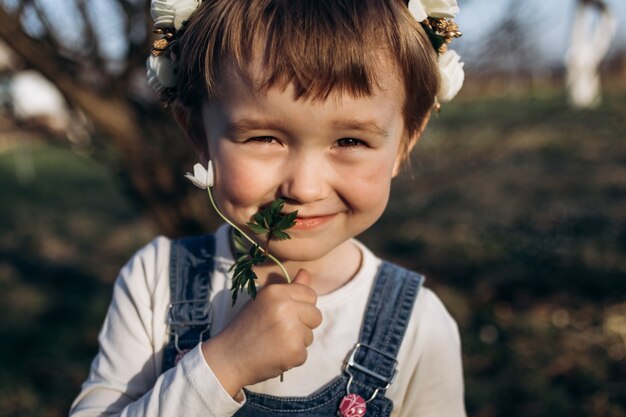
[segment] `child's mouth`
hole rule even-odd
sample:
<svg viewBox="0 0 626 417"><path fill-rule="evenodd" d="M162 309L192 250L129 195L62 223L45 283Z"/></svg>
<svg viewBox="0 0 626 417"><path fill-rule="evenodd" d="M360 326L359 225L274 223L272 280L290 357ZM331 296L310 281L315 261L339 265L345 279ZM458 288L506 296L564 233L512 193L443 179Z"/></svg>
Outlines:
<svg viewBox="0 0 626 417"><path fill-rule="evenodd" d="M313 229L327 223L333 219L337 214L330 214L328 215L324 215L316 216L316 215L304 217L296 217L295 221L295 225L290 230L308 230Z"/></svg>

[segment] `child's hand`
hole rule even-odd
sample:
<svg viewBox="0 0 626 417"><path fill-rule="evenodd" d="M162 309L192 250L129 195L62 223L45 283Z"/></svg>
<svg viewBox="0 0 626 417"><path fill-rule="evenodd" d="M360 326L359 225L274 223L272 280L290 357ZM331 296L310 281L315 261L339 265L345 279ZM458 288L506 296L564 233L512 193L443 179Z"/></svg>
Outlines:
<svg viewBox="0 0 626 417"><path fill-rule="evenodd" d="M250 301L224 330L214 337L203 343L202 350L206 361L229 394L234 397L242 387L260 382L275 377L292 368L303 364L307 357L306 349L313 341L313 329L320 325L322 320L321 313L315 305L317 297L314 291L309 287L310 277L306 271L300 269L292 284L271 284L262 289L255 300Z"/></svg>

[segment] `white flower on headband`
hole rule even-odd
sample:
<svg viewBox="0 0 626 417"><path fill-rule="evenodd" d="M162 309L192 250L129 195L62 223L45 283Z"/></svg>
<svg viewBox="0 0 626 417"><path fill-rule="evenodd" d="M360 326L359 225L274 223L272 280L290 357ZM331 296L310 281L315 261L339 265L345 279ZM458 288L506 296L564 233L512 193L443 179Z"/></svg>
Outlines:
<svg viewBox="0 0 626 417"><path fill-rule="evenodd" d="M463 68L464 64L460 61L460 57L454 50L447 50L446 52L440 55L438 61L440 72L440 89L437 98L440 103L448 102L456 96L460 90L464 82L464 72Z"/></svg>
<svg viewBox="0 0 626 417"><path fill-rule="evenodd" d="M202 0L152 0L151 5L151 15L155 22L155 29L171 28L180 29L184 23L197 8L200 4Z"/></svg>
<svg viewBox="0 0 626 417"><path fill-rule="evenodd" d="M441 82L439 91L437 95L437 99L439 103L449 102L459 93L464 81L464 72L463 68L464 64L460 60L460 56L455 52L451 50L447 50L439 55L438 62ZM408 4L409 10L418 22L422 22L429 17L436 18L453 19L459 12L459 8L456 0L410 0Z"/></svg>
<svg viewBox="0 0 626 417"><path fill-rule="evenodd" d="M199 163L194 165L194 174L188 173L184 176L189 180L196 186L202 189L206 189L213 186L214 181L214 177L213 166L210 160L206 169L201 163Z"/></svg>
<svg viewBox="0 0 626 417"><path fill-rule="evenodd" d="M459 12L459 8L456 0L410 0L408 6L410 11L419 23L428 17L441 18L448 18L446 19L454 18Z"/></svg>
<svg viewBox="0 0 626 417"><path fill-rule="evenodd" d="M177 83L177 78L174 70L174 66L171 60L164 56L156 56L150 55L146 61L147 71L148 83L153 89L159 93L163 92L167 88L175 87Z"/></svg>

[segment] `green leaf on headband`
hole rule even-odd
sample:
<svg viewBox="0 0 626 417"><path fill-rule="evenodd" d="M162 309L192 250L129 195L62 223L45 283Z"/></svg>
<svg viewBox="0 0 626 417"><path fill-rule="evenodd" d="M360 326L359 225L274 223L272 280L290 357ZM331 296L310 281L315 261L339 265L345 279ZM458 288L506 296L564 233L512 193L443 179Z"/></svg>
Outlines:
<svg viewBox="0 0 626 417"><path fill-rule="evenodd" d="M435 33L431 27L427 25L422 23L422 27L423 27L431 42L434 48L438 55L439 55L440 48L446 43L446 40L444 36L439 35Z"/></svg>

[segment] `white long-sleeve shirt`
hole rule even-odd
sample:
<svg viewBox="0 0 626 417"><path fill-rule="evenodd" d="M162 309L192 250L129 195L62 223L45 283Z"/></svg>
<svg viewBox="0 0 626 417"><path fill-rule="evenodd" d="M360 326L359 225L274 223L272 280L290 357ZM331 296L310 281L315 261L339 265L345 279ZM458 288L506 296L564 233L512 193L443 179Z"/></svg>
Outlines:
<svg viewBox="0 0 626 417"><path fill-rule="evenodd" d="M166 320L170 295L168 269L169 265L170 241L162 237L154 240L135 255L121 271L114 287L113 298L99 337L100 349L92 364L89 375L70 411L71 417L104 416L138 416L221 417L232 416L245 403L235 401L225 390L207 364L198 346L183 357L177 366L161 375L162 353L168 339ZM385 395L394 402L393 417L465 417L459 333L456 324L434 293L423 287L418 295L398 357L398 374ZM360 243L355 241L362 253L362 265L355 277L335 291L318 297L317 306L322 312L323 322L314 332L314 342L308 349L308 357L303 365L285 372L283 383L277 377L248 387L251 391L279 396L308 396L342 372L344 360L357 341L369 293L381 261ZM210 299L213 309L212 334L216 334L227 325L247 301L243 293L235 307L231 307L229 269L233 262L228 241L228 229L223 227L216 232L216 254Z"/></svg>

